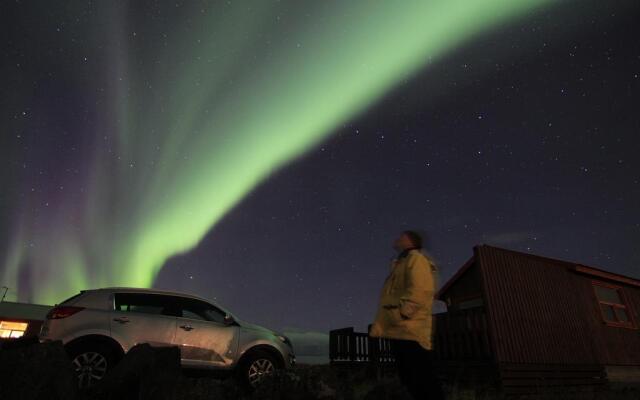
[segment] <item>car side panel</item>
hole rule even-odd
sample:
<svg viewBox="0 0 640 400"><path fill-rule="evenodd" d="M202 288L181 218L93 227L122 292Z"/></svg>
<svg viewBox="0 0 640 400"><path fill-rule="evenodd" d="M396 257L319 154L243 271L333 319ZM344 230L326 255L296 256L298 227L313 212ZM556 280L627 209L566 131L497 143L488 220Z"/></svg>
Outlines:
<svg viewBox="0 0 640 400"><path fill-rule="evenodd" d="M176 317L129 312L112 311L110 317L111 337L121 344L126 353L137 344L146 343L157 347L172 346L176 327Z"/></svg>
<svg viewBox="0 0 640 400"><path fill-rule="evenodd" d="M91 309L84 309L75 314L63 319L51 320L45 320L41 329L40 336L40 340L60 340L65 344L79 337L95 334L107 336L110 336L109 323L109 311L105 310Z"/></svg>
<svg viewBox="0 0 640 400"><path fill-rule="evenodd" d="M211 321L196 320L178 317L177 322L176 336L174 342L180 348L181 352L182 365L186 367L227 368L233 364L237 357L237 353L239 338L239 326L230 326Z"/></svg>

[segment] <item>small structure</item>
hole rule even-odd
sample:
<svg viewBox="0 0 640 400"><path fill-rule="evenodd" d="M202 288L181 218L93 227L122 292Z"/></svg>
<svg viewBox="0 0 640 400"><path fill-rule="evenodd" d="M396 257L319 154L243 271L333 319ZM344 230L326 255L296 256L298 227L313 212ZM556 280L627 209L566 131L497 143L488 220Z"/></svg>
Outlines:
<svg viewBox="0 0 640 400"><path fill-rule="evenodd" d="M640 382L640 334L638 328L638 311L640 307L640 280L575 263L557 260L485 245L474 247L474 254L435 296L447 304L447 312L434 315L434 350L443 370L452 380L459 376L476 377L495 382L507 393L529 392L543 388L558 388L596 386L606 382L631 381ZM339 342L346 331L332 334L331 360L335 363L347 359ZM336 349L342 349L342 356Z"/></svg>
<svg viewBox="0 0 640 400"><path fill-rule="evenodd" d="M47 314L51 308L51 306L3 301L0 304L0 339L9 339L23 337L34 337L38 335L43 322Z"/></svg>

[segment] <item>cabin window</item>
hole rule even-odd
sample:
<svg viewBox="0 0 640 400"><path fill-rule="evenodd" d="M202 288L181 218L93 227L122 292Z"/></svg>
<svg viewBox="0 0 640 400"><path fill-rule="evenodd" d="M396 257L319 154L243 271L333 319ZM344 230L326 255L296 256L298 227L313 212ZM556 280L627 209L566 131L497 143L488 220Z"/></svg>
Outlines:
<svg viewBox="0 0 640 400"><path fill-rule="evenodd" d="M28 327L28 323L24 322L8 321L0 321L0 338L18 338L23 336Z"/></svg>
<svg viewBox="0 0 640 400"><path fill-rule="evenodd" d="M605 323L612 326L617 326L631 328L635 328L635 325L631 315L629 307L621 287L608 284L602 282L594 281L593 285L602 317Z"/></svg>

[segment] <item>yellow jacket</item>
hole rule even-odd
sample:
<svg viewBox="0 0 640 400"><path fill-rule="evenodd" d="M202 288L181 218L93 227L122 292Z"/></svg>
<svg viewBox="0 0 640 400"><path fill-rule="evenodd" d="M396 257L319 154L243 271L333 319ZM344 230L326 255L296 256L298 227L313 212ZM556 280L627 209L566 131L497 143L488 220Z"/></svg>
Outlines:
<svg viewBox="0 0 640 400"><path fill-rule="evenodd" d="M423 253L418 250L414 249L409 251L407 255L393 261L391 273L387 278L382 289L381 298L375 321L371 328L370 336L417 341L425 349L432 349L432 308L435 292L436 268Z"/></svg>

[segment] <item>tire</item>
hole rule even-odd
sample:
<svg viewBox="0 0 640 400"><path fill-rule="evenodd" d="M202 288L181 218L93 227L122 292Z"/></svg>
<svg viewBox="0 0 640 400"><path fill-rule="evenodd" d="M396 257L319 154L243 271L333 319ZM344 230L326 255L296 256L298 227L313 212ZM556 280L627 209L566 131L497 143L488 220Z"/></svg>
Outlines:
<svg viewBox="0 0 640 400"><path fill-rule="evenodd" d="M104 378L109 371L113 368L117 360L116 353L107 345L103 343L80 343L74 346L69 349L69 356L77 376L78 382L78 387L82 389L93 386Z"/></svg>
<svg viewBox="0 0 640 400"><path fill-rule="evenodd" d="M251 353L241 360L237 371L240 381L246 388L253 389L259 385L265 377L274 373L276 370L281 369L278 359L268 352L263 350L258 350Z"/></svg>

